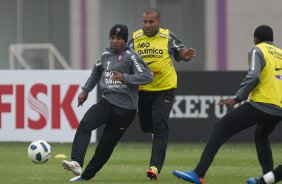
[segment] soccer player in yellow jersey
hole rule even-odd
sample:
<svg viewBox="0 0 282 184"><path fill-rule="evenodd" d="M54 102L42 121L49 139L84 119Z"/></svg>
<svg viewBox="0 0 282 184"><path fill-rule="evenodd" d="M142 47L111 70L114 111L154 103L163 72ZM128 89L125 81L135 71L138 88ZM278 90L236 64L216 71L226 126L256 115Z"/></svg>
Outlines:
<svg viewBox="0 0 282 184"><path fill-rule="evenodd" d="M273 31L271 27L266 25L261 25L256 28L254 32L254 41L255 45L249 55L249 70L239 89L233 98L222 99L219 103L219 105L234 105L249 97L250 101L234 109L215 122L208 141L201 156L201 158L194 171L181 172L176 170L172 173L176 176L192 183L200 184L204 182L203 179L215 156L222 144L223 144L231 137L237 133L256 124L255 139L258 159L262 168L264 175L273 169L273 162L272 153L268 137L282 119L282 50L273 44Z"/></svg>
<svg viewBox="0 0 282 184"><path fill-rule="evenodd" d="M138 113L141 127L144 132L149 132L153 134L152 149L150 163L147 175L150 179L157 179L158 173L160 173L164 163L168 139L169 128L168 123L170 113L174 100L174 90L177 86L177 75L173 64L173 60L179 61L182 60L187 61L196 56L196 51L191 48L186 48L176 37L170 30L160 28L160 15L157 9L148 8L143 13L143 28L133 33L133 37L129 42L129 46L135 50L142 58L153 72L154 78L153 82L145 85L140 85L139 90L139 96Z"/></svg>

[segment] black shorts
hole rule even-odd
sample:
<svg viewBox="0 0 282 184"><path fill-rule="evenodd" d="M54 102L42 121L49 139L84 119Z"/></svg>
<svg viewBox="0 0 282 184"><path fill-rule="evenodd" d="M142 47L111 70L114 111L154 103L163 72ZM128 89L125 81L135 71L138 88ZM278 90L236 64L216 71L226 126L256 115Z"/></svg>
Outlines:
<svg viewBox="0 0 282 184"><path fill-rule="evenodd" d="M153 92L143 91L139 91L138 115L139 116L140 124L141 128L143 132L154 132L154 129L159 128L164 128L168 129L168 123L170 112L172 108L174 100L174 89L169 90Z"/></svg>

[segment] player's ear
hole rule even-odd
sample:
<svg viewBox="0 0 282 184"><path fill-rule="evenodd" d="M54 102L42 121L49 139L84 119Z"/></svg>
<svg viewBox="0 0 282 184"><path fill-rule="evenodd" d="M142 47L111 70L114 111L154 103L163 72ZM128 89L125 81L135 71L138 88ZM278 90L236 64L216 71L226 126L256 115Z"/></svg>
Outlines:
<svg viewBox="0 0 282 184"><path fill-rule="evenodd" d="M255 36L254 37L254 44L256 45L262 42Z"/></svg>

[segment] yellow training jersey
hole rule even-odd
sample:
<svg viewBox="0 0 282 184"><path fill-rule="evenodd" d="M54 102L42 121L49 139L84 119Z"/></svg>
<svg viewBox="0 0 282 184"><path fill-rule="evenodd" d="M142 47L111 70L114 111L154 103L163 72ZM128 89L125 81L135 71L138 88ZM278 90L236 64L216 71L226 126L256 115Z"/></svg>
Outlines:
<svg viewBox="0 0 282 184"><path fill-rule="evenodd" d="M177 87L177 76L172 60L169 55L169 45L168 47L169 39L169 30L165 29L159 29L159 33L152 37L149 37L143 34L143 30L139 30L133 33L134 45L134 49L142 58L148 66L152 71L154 76L154 80L150 83L145 85L140 85L139 90L146 91L159 91L171 89Z"/></svg>
<svg viewBox="0 0 282 184"><path fill-rule="evenodd" d="M279 106L282 108L282 50L278 48L273 45L266 43L261 43L255 46L257 46L262 51L264 58L266 64L265 65L261 72L260 76L260 80L258 84L254 89L251 94L250 98L252 101L265 103L272 104Z"/></svg>

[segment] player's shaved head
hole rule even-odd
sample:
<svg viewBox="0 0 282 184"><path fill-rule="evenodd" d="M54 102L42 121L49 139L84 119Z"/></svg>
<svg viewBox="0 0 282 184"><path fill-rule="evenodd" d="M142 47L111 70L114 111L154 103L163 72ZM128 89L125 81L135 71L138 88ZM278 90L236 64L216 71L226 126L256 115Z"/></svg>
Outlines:
<svg viewBox="0 0 282 184"><path fill-rule="evenodd" d="M149 9L145 9L143 13L144 14L146 15L150 15L154 14L156 19L160 19L160 14L158 10L154 8L147 8Z"/></svg>

